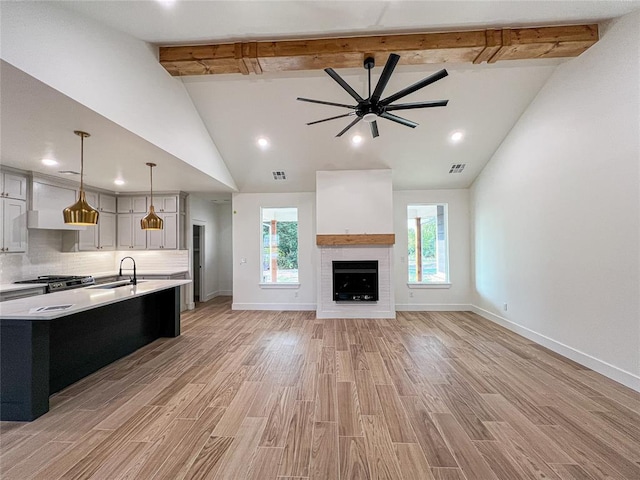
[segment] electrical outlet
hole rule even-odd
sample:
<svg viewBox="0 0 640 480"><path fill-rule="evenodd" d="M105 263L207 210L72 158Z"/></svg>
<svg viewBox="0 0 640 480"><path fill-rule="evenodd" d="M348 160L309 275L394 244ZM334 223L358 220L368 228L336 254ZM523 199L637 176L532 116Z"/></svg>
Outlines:
<svg viewBox="0 0 640 480"><path fill-rule="evenodd" d="M414 297L414 292L409 292L409 297L412 298Z"/></svg>
<svg viewBox="0 0 640 480"><path fill-rule="evenodd" d="M298 298L298 292L294 292L294 298Z"/></svg>
<svg viewBox="0 0 640 480"><path fill-rule="evenodd" d="M508 310L508 305L509 304L505 303L503 305L503 310L506 311Z"/></svg>

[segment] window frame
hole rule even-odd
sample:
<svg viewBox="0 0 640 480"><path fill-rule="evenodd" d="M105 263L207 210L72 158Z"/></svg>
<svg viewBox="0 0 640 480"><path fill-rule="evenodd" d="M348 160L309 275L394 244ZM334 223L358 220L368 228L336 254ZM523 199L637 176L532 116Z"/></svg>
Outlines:
<svg viewBox="0 0 640 480"><path fill-rule="evenodd" d="M443 289L450 288L451 284L450 269L449 226L449 205L445 202L412 202L406 204L404 224L406 235L406 263L405 276L408 288L413 289L419 289L438 288ZM444 273L445 279L442 281L429 281L424 278L421 282L409 280L409 269L410 265L409 256L409 227L408 222L413 219L409 215L409 208L431 207L435 207L437 212L437 206L442 206L444 211L444 223L443 227L444 233ZM437 213L436 215L436 226L437 224Z"/></svg>
<svg viewBox="0 0 640 480"><path fill-rule="evenodd" d="M259 216L259 263L259 287L267 289L288 289L299 288L300 272L300 265L299 261L300 247L299 242L300 238L299 231L300 224L299 219L299 212L300 210L298 206L261 206ZM264 253L263 221L263 210L277 210L279 209L286 210L286 209L295 210L296 214L297 231L296 232L298 242L297 243L297 254L298 260L297 281L293 282L278 282L264 281L263 257Z"/></svg>

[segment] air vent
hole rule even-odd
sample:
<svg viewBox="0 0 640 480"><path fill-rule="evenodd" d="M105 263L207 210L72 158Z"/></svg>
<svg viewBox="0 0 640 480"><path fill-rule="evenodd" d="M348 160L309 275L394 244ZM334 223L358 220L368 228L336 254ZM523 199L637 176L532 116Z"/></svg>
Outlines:
<svg viewBox="0 0 640 480"><path fill-rule="evenodd" d="M80 175L80 172L73 171L69 170L65 170L63 171L59 171L58 173L66 175Z"/></svg>
<svg viewBox="0 0 640 480"><path fill-rule="evenodd" d="M286 180L286 175L284 171L274 171L272 172L274 180Z"/></svg>
<svg viewBox="0 0 640 480"><path fill-rule="evenodd" d="M452 165L449 171L450 174L459 173L461 173L464 169L466 165L467 164L452 164Z"/></svg>

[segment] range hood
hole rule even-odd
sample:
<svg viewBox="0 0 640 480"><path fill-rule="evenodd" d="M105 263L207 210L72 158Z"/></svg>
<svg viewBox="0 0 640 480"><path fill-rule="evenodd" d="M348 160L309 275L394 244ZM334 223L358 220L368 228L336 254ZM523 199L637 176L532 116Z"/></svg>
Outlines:
<svg viewBox="0 0 640 480"><path fill-rule="evenodd" d="M64 223L63 214L63 209L74 203L77 198L77 190L75 185L69 185L62 183L57 179L34 175L32 185L32 210L27 211L27 228L32 229L65 230L73 230L77 231L86 229L86 227L66 224Z"/></svg>
<svg viewBox="0 0 640 480"><path fill-rule="evenodd" d="M87 226L81 226L66 224L64 222L62 212L61 210L41 209L39 210L31 210L27 212L27 228L32 229L64 230L73 230L75 231L86 230Z"/></svg>

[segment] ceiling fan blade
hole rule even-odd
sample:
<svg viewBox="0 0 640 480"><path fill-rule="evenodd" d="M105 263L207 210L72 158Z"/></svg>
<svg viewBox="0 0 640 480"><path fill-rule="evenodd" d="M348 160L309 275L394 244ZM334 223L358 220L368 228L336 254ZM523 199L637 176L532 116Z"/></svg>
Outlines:
<svg viewBox="0 0 640 480"><path fill-rule="evenodd" d="M379 135L377 124L377 123L378 122L374 121L370 123L370 126L373 139L374 138L378 137Z"/></svg>
<svg viewBox="0 0 640 480"><path fill-rule="evenodd" d="M320 104L334 106L342 107L346 108L355 109L358 107L350 105L331 102L324 101L298 97L297 100L307 102Z"/></svg>
<svg viewBox="0 0 640 480"><path fill-rule="evenodd" d="M418 124L409 120L403 118L386 112L384 112L379 115L381 117L412 128L414 128L419 125Z"/></svg>
<svg viewBox="0 0 640 480"><path fill-rule="evenodd" d="M328 121L349 116L352 116L356 114L355 112L351 112L349 113L319 120L308 123L306 124L309 125L313 125L319 123Z"/></svg>
<svg viewBox="0 0 640 480"><path fill-rule="evenodd" d="M352 127L357 123L362 120L362 117L358 117L353 121L346 127L340 132L336 135L336 137L340 137L345 133Z"/></svg>
<svg viewBox="0 0 640 480"><path fill-rule="evenodd" d="M385 106L416 91L441 79L448 75L447 70L443 69L428 77L410 86L405 88L394 94L386 98L379 102L380 105Z"/></svg>
<svg viewBox="0 0 640 480"><path fill-rule="evenodd" d="M371 103L375 103L378 102L393 72L397 64L400 59L400 56L394 53L390 54L379 79L375 89L370 99Z"/></svg>
<svg viewBox="0 0 640 480"><path fill-rule="evenodd" d="M351 86L331 68L325 68L325 72L330 76L350 95L359 103L365 101Z"/></svg>
<svg viewBox="0 0 640 480"><path fill-rule="evenodd" d="M387 111L402 110L422 108L433 107L440 107L447 106L449 100L440 100L436 101L430 101L410 103L403 104L391 105L387 106L384 110Z"/></svg>

